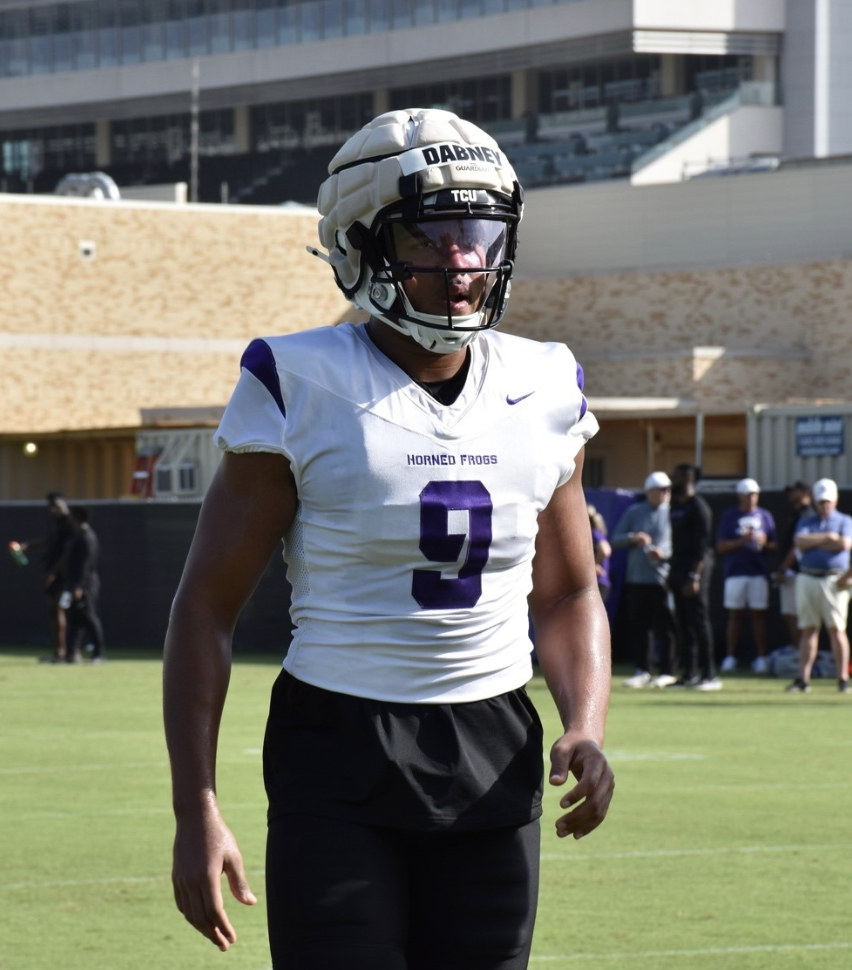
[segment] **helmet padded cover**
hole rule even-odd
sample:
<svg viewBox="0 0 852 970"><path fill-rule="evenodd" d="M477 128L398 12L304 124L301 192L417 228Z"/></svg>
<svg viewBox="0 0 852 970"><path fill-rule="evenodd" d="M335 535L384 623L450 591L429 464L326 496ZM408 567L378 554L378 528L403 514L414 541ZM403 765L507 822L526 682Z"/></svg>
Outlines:
<svg viewBox="0 0 852 970"><path fill-rule="evenodd" d="M424 195L448 188L480 188L513 196L516 182L515 173L494 139L480 128L448 111L437 109L410 109L387 112L377 117L349 139L336 154L329 165L330 176L320 187L317 206L321 216L318 228L320 241L327 251L338 282L347 293L358 289L362 279L361 252L351 244L344 233L356 222L369 229L380 210L401 200L399 178L406 174L404 156L409 150L439 145L479 146L489 149L496 162L442 161L419 170ZM341 166L351 166L337 172Z"/></svg>

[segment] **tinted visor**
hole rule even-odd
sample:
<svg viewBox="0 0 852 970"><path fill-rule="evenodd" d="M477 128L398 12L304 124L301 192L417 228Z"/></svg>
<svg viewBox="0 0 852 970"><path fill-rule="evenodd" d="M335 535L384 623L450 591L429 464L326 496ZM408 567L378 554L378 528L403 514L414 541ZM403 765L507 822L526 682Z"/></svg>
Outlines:
<svg viewBox="0 0 852 970"><path fill-rule="evenodd" d="M503 220L465 217L445 218L412 223L396 222L387 226L392 262L402 263L411 268L446 268L483 269L498 267L505 259L507 236L507 225Z"/></svg>

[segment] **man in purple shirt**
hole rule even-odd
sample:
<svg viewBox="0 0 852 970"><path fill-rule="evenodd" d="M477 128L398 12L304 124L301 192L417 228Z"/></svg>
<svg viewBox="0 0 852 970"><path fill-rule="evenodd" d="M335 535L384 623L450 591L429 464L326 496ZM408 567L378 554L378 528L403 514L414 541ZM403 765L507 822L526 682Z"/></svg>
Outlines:
<svg viewBox="0 0 852 970"><path fill-rule="evenodd" d="M749 609L757 655L752 664L752 670L757 673L768 673L766 617L769 603L768 554L777 550L775 523L771 513L758 506L760 487L754 479L746 478L737 483L737 506L726 511L721 517L717 531L717 552L724 557L724 606L728 613L728 620L726 641L727 653L721 668L723 672L733 671L737 665L737 654L745 611Z"/></svg>
<svg viewBox="0 0 852 970"><path fill-rule="evenodd" d="M849 694L849 643L846 630L850 597L850 549L852 545L852 517L837 511L838 491L836 483L830 479L821 479L814 484L812 492L817 514L802 519L796 532L795 545L800 554L800 570L796 585L796 602L800 631L800 676L786 688L789 692L809 692L812 668L817 654L820 626L825 625L836 664L839 691Z"/></svg>

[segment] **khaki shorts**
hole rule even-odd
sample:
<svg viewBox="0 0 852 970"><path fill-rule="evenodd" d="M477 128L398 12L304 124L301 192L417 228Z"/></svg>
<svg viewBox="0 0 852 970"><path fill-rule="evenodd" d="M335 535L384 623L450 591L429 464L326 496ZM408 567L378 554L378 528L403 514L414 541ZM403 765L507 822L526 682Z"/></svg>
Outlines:
<svg viewBox="0 0 852 970"><path fill-rule="evenodd" d="M796 609L799 627L803 629L818 628L822 625L832 629L846 630L850 598L850 589L838 589L837 580L840 574L822 577L816 577L800 572L796 581Z"/></svg>

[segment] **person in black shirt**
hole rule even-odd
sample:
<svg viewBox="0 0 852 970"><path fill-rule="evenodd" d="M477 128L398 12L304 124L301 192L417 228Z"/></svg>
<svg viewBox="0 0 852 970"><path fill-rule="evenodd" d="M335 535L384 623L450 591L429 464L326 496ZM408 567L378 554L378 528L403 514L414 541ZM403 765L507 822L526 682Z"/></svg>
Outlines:
<svg viewBox="0 0 852 970"><path fill-rule="evenodd" d="M70 508L70 518L75 535L69 546L67 558L67 575L63 602L68 613L67 658L69 662L79 662L81 658L81 637L84 632L93 646L92 662L101 662L105 659L103 630L98 611L98 602L100 590L99 563L99 544L96 534L89 524L88 510L80 505Z"/></svg>
<svg viewBox="0 0 852 970"><path fill-rule="evenodd" d="M719 690L722 685L716 674L713 637L709 616L710 582L713 564L713 540L712 513L706 501L695 493L700 474L696 466L684 463L676 466L671 475L672 485L671 514L672 536L672 553L669 583L674 599L681 639L681 678L670 687L690 687L700 690Z"/></svg>
<svg viewBox="0 0 852 970"><path fill-rule="evenodd" d="M53 654L40 659L50 663L64 662L66 658L66 615L59 602L64 588L66 553L74 534L70 519L68 505L62 493L54 490L46 495L50 519L47 534L39 538L28 540L18 543L21 553L39 548L45 549L42 558L44 571L43 588L49 599L49 611L53 644Z"/></svg>

